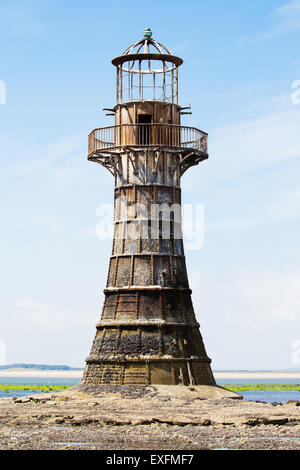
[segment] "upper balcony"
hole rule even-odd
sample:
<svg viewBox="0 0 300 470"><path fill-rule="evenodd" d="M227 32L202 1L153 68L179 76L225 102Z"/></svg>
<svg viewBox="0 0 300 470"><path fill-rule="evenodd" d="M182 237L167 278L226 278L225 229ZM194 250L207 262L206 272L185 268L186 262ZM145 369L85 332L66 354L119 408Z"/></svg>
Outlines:
<svg viewBox="0 0 300 470"><path fill-rule="evenodd" d="M186 149L207 155L207 138L208 134L196 128L170 124L151 123L147 124L124 124L102 128L95 129L90 133L88 143L88 158L101 154L106 154L112 151L128 146L149 147L149 146L162 147L172 147L178 149Z"/></svg>

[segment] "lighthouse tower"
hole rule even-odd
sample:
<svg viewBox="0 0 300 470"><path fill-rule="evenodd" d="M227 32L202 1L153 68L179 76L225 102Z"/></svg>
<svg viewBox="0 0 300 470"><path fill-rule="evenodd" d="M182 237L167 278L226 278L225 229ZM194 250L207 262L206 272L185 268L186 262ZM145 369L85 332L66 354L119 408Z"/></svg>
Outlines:
<svg viewBox="0 0 300 470"><path fill-rule="evenodd" d="M190 168L207 159L207 134L195 128L181 126L182 107L178 103L178 69L183 60L173 55L167 47L153 39L151 31L147 28L142 39L125 50L122 55L111 61L116 68L116 106L108 111L116 118L114 126L93 130L89 136L88 159L105 167L114 176L114 237L101 319L96 326L96 335L86 365L82 382L86 384L127 384L216 385L195 316L192 303L186 268L181 228L181 177Z"/></svg>

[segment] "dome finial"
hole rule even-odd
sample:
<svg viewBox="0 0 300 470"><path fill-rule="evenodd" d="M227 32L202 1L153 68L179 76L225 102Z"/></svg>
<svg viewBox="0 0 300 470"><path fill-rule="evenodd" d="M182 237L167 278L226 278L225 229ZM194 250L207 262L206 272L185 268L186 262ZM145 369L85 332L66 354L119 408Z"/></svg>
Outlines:
<svg viewBox="0 0 300 470"><path fill-rule="evenodd" d="M152 32L150 28L144 28L143 34L144 38L151 38L152 34Z"/></svg>

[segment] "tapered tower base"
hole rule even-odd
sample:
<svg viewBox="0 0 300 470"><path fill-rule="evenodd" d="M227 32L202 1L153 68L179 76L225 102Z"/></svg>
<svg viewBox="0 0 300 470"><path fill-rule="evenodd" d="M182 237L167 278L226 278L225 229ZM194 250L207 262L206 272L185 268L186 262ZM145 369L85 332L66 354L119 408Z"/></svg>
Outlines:
<svg viewBox="0 0 300 470"><path fill-rule="evenodd" d="M92 385L102 385L107 384L126 385L130 384L151 385L159 384L170 385L215 385L215 381L209 363L190 360L173 360L171 361L159 359L157 361L123 362L88 362L86 366L82 383Z"/></svg>
<svg viewBox="0 0 300 470"><path fill-rule="evenodd" d="M144 290L131 290L124 292L105 290L105 300L101 319L97 325L96 335L87 362L83 378L83 383L96 385L105 384L138 384L195 385L214 385L215 381L210 366L211 361L207 355L195 316L191 299L191 292L188 288L175 289L165 288Z"/></svg>
<svg viewBox="0 0 300 470"><path fill-rule="evenodd" d="M191 297L191 291L188 286L176 288L152 286L148 288L135 288L119 289L113 286L105 289L105 299L101 319L96 326L96 334L86 366L83 378L83 383L96 385L105 384L132 384L201 385L214 385L215 381L210 366L211 361L207 355L199 328L199 324L196 320ZM156 264L154 259L151 271L155 272L161 266ZM128 258L128 263L134 268L135 262ZM126 258L122 257L122 268ZM114 267L120 274L120 267ZM180 282L181 277L177 276L176 281ZM186 274L182 280L186 281ZM144 275L147 270L144 266ZM184 259L182 267L185 268ZM125 267L124 272L129 272ZM128 273L129 278L133 276ZM158 257L153 255L153 259Z"/></svg>

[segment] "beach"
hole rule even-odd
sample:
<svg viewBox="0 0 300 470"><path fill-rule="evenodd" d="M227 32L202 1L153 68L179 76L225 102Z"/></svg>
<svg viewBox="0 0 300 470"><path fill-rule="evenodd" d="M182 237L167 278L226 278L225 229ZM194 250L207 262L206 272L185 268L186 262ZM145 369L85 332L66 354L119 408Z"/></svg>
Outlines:
<svg viewBox="0 0 300 470"><path fill-rule="evenodd" d="M225 372L214 372L215 379L219 382L223 379L226 380L234 380L237 384L240 379L243 383L246 379L256 380L270 380L283 379L287 381L291 380L300 379L300 372L272 372L274 371L266 372L253 372L249 371L241 372ZM40 370L30 369L28 370L24 369L20 370L16 369L7 369L5 370L0 370L0 383L1 381L1 377L6 378L12 377L25 378L53 378L72 379L76 378L81 379L84 370Z"/></svg>
<svg viewBox="0 0 300 470"><path fill-rule="evenodd" d="M0 383L1 381L1 377L6 378L12 377L23 378L21 377L28 378L63 378L61 379L76 378L81 379L84 370L40 370L30 369L28 370L24 369L20 370L14 369L8 369L6 370L0 370Z"/></svg>
<svg viewBox="0 0 300 470"><path fill-rule="evenodd" d="M127 386L98 386L94 389L83 385L76 385L58 393L51 392L34 394L24 390L23 396L15 396L4 395L0 400L0 449L72 450L79 449L99 450L104 449L239 449L295 449L300 450L300 407L299 392L295 392L295 397L283 403L278 399L271 402L242 401L240 395L220 387L202 386ZM22 383L75 384L80 382L83 370L13 370L0 371L0 383ZM288 382L300 383L300 372L215 372L215 376L217 383L272 383ZM274 392L264 392L271 397ZM249 396L256 392L247 392Z"/></svg>
<svg viewBox="0 0 300 470"><path fill-rule="evenodd" d="M214 372L214 376L216 380L224 379L237 380L243 380L247 379L256 380L254 379L261 380L266 380L270 379L272 380L281 379L285 379L286 381L291 380L300 379L300 372L272 372L274 371L266 372L252 372Z"/></svg>
<svg viewBox="0 0 300 470"><path fill-rule="evenodd" d="M113 386L101 386L94 390L84 389L80 386L60 393L49 393L16 398L4 398L0 400L0 449L72 450L87 449L95 450L108 449L171 449L176 450L195 449L247 449L300 450L300 401L295 401L284 404L258 403L241 400L234 394L217 387L197 386L193 387L175 386L121 386L117 389Z"/></svg>

